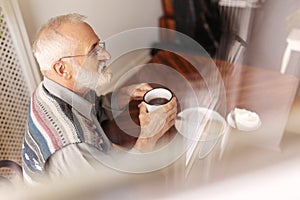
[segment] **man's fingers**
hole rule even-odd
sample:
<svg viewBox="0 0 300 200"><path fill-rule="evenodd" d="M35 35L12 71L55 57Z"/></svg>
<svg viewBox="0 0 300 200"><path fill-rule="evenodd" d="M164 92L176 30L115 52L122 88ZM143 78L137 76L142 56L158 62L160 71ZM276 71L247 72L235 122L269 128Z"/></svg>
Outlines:
<svg viewBox="0 0 300 200"><path fill-rule="evenodd" d="M138 100L142 99L143 95L148 91L152 89L152 87L147 83L140 83L142 84L135 85L135 89L133 91L131 95L131 97L137 100Z"/></svg>
<svg viewBox="0 0 300 200"><path fill-rule="evenodd" d="M164 110L167 112L175 108L176 107L177 109L177 104L176 100L177 102L176 97L173 97L171 100L171 101L164 105Z"/></svg>
<svg viewBox="0 0 300 200"><path fill-rule="evenodd" d="M145 91L151 90L153 88L147 83L142 83L139 87L140 90Z"/></svg>
<svg viewBox="0 0 300 200"><path fill-rule="evenodd" d="M147 113L147 109L145 104L146 103L142 102L138 105L139 108L140 114L144 113L142 114Z"/></svg>

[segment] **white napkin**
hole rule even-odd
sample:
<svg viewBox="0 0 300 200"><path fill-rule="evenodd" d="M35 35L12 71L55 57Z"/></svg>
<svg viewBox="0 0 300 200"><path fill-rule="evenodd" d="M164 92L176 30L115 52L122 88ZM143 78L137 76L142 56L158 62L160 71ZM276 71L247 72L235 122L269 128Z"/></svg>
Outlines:
<svg viewBox="0 0 300 200"><path fill-rule="evenodd" d="M261 126L261 121L259 116L257 113L244 109L236 108L232 111L231 111L227 117L227 120L230 125L234 128L236 128L243 131L253 131L257 129Z"/></svg>

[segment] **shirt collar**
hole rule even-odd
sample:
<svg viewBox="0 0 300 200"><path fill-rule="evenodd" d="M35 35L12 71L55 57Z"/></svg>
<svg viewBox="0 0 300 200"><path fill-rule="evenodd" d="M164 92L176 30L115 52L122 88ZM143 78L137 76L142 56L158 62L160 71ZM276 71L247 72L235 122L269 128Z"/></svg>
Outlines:
<svg viewBox="0 0 300 200"><path fill-rule="evenodd" d="M44 77L43 86L52 94L63 100L70 105L80 113L84 116L90 120L92 120L91 116L95 108L94 109L94 104L70 90L55 82L46 77Z"/></svg>

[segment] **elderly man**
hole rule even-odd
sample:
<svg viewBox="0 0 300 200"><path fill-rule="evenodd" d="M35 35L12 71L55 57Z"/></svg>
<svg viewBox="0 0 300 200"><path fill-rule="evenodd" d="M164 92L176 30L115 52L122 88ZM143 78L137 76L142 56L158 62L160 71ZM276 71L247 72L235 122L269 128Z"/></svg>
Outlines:
<svg viewBox="0 0 300 200"><path fill-rule="evenodd" d="M28 122L25 134L22 152L24 175L26 182L38 182L41 177L62 176L78 172L83 168L92 169L100 162L103 154L108 155L113 151L117 151L118 147L112 144L105 134L101 126L103 120L112 118L112 109L124 109L121 101L117 106L113 107L110 100L111 95L100 95L102 87L110 81L111 73L106 67L105 63L111 56L105 49L105 43L98 37L90 26L84 21L84 17L78 14L69 14L53 18L39 30L36 40L33 45L33 51L42 72L44 79L33 94L31 99L28 118ZM139 104L139 116L141 131L132 151L141 153L153 150L156 143L174 123L177 110L176 98L174 98L159 111L164 114L165 123L161 123L162 118L156 118L146 111L144 103ZM121 89L117 96L124 99L124 95L130 95L130 99L141 99L144 93L152 88L147 84L140 84ZM159 129L151 127L157 124L164 124Z"/></svg>

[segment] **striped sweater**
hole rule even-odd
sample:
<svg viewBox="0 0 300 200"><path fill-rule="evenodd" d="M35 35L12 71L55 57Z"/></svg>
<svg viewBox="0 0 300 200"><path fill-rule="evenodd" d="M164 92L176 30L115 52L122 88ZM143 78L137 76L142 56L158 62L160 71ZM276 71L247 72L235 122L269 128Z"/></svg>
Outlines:
<svg viewBox="0 0 300 200"><path fill-rule="evenodd" d="M87 101L83 101L87 105L78 105L84 108L82 112L73 105L72 100L68 102L54 95L47 90L42 83L41 83L33 94L31 98L28 115L28 120L23 141L22 154L22 160L24 179L30 182L39 182L45 175L45 164L51 155L60 149L70 144L85 142L94 146L100 150L103 150L102 145L108 141L102 129L99 130L91 118L85 113L88 108L92 108L91 104ZM100 121L107 117L103 109L98 110L97 117ZM55 85L56 88L64 90L63 94L75 95L73 93L59 85ZM97 98L97 105L101 106L103 98ZM79 98L76 95L69 99ZM51 84L55 83L50 81Z"/></svg>

